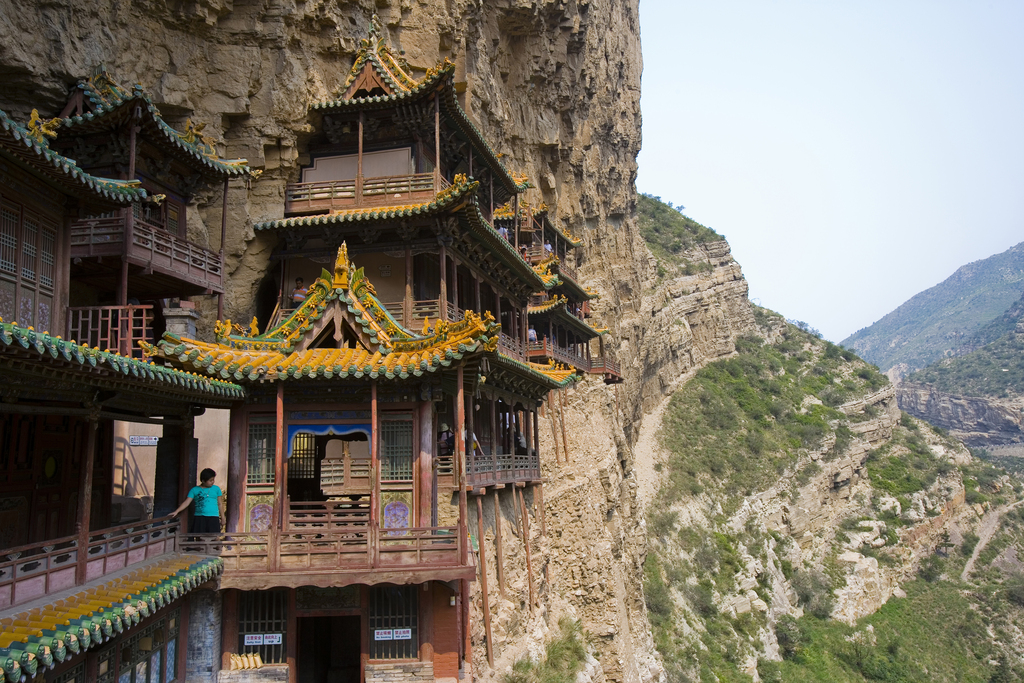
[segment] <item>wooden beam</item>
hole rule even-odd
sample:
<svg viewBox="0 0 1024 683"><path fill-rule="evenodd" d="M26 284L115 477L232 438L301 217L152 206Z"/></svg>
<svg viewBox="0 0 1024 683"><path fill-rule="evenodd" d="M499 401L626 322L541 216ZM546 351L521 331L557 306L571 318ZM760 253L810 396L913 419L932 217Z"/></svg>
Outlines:
<svg viewBox="0 0 1024 683"><path fill-rule="evenodd" d="M76 522L76 530L78 535L77 544L76 586L86 582L92 494L93 471L95 466L96 444L98 417L89 417L88 423L84 457L82 467L81 478L78 495L78 506Z"/></svg>
<svg viewBox="0 0 1024 683"><path fill-rule="evenodd" d="M287 608L286 617L289 628L286 631L286 660L288 667L288 683L298 683L297 656L297 620L295 619L296 609L296 588L288 588Z"/></svg>
<svg viewBox="0 0 1024 683"><path fill-rule="evenodd" d="M419 526L432 526L432 511L436 493L433 486L433 456L435 439L434 434L432 408L431 402L424 402L420 405L419 416L419 435L420 439L419 468Z"/></svg>
<svg viewBox="0 0 1024 683"><path fill-rule="evenodd" d="M460 566L468 566L468 536L467 527L468 503L466 491L466 442L470 438L466 431L464 379L464 367L461 363L457 368L456 375L457 390L456 401L456 431L455 438L456 450L455 454L456 466L456 480L459 492L459 524L461 537L460 542Z"/></svg>
<svg viewBox="0 0 1024 683"><path fill-rule="evenodd" d="M284 383L279 381L277 385L276 402L275 465L274 496L274 504L272 510L272 521L270 529L270 566L272 571L277 569L279 562L279 546L280 530L283 524L284 484L284 456L285 446L284 423Z"/></svg>
<svg viewBox="0 0 1024 683"><path fill-rule="evenodd" d="M559 419L561 423L561 430L563 445L563 452L566 463L572 462L567 444L565 421L565 413L564 390L558 390L559 400Z"/></svg>
<svg viewBox="0 0 1024 683"><path fill-rule="evenodd" d="M499 493L496 489L493 494L493 499L495 527L496 569L500 595L503 601L506 599L504 569L504 559L501 526L501 515L500 506Z"/></svg>
<svg viewBox="0 0 1024 683"><path fill-rule="evenodd" d="M489 666L493 669L494 663L493 642L491 628L491 620L487 576L486 547L484 541L484 524L482 500L478 495L476 499L478 528L478 535L480 566L480 574L482 597L482 601L487 649L487 658Z"/></svg>
<svg viewBox="0 0 1024 683"><path fill-rule="evenodd" d="M531 614L534 610L536 602L534 579L532 569L532 554L530 546L529 537L530 531L528 513L523 492L519 490L519 502L521 507L522 521L522 529L524 548L526 555L526 565L528 577L530 606ZM517 489L513 489L514 497Z"/></svg>
<svg viewBox="0 0 1024 683"><path fill-rule="evenodd" d="M551 421L553 442L552 442L555 453L556 465L559 461L558 448L558 440L556 418L556 414L552 407L551 394L550 390L547 397L547 411L549 414Z"/></svg>
<svg viewBox="0 0 1024 683"><path fill-rule="evenodd" d="M227 589L222 591L221 639L222 655L221 669L230 670L230 654L237 654L238 648L239 627L238 620L238 591L234 589Z"/></svg>

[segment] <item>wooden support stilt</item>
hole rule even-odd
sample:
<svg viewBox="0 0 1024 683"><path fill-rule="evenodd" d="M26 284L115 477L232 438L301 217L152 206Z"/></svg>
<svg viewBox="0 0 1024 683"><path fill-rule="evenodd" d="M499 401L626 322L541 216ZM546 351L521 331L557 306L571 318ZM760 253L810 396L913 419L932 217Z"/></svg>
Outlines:
<svg viewBox="0 0 1024 683"><path fill-rule="evenodd" d="M521 508L522 522L522 532L525 554L526 552L526 565L528 577L530 608L532 614L536 603L534 579L532 569L532 553L529 540L529 524L528 513L525 502L523 491L515 488L514 487L513 492L514 497L517 490L519 493L519 501Z"/></svg>
<svg viewBox="0 0 1024 683"><path fill-rule="evenodd" d="M559 415L559 419L561 423L561 429L563 445L563 451L564 461L568 464L571 460L567 444L565 421L565 413L564 390L558 390L560 404Z"/></svg>
<svg viewBox="0 0 1024 683"><path fill-rule="evenodd" d="M480 574L485 633L487 648L487 658L489 666L493 668L494 664L493 642L491 632L491 620L487 576L486 547L484 543L484 530L483 507L481 497L476 495L476 500L478 527L478 534L480 566Z"/></svg>
<svg viewBox="0 0 1024 683"><path fill-rule="evenodd" d="M77 524L77 551L76 584L80 585L86 581L92 493L93 483L93 471L95 466L96 439L98 427L98 417L90 417L88 423L84 459L82 465L81 478L78 497Z"/></svg>
<svg viewBox="0 0 1024 683"><path fill-rule="evenodd" d="M502 539L501 524L500 502L499 498L500 492L494 489L493 496L495 527L495 537L497 578L499 585L499 591L502 601L506 599L504 568L504 560Z"/></svg>
<svg viewBox="0 0 1024 683"><path fill-rule="evenodd" d="M547 399L547 411L549 414L551 421L553 442L553 447L555 452L556 464L559 462L558 450L558 438L555 412L552 407L551 392L549 392Z"/></svg>

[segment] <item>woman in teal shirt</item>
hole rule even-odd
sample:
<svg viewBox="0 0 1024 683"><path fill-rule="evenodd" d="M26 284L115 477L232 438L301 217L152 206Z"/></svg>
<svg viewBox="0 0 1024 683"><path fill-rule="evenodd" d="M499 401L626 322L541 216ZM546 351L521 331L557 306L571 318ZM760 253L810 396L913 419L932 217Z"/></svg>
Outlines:
<svg viewBox="0 0 1024 683"><path fill-rule="evenodd" d="M196 506L191 525L190 532L199 534L208 533L220 533L224 522L221 504L222 490L214 484L216 475L214 470L207 468L200 473L200 485L192 488L188 493L186 498L178 508L171 515L178 516L194 501Z"/></svg>

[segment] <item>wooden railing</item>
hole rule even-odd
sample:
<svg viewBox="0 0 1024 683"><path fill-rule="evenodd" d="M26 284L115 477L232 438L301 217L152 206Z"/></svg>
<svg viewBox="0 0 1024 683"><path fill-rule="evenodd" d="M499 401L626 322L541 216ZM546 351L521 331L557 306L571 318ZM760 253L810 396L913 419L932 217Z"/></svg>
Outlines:
<svg viewBox="0 0 1024 683"><path fill-rule="evenodd" d="M497 453L490 455L467 455L467 483L472 487L482 487L519 482L539 480L541 476L539 459L536 454L524 455L516 455L504 453Z"/></svg>
<svg viewBox="0 0 1024 683"><path fill-rule="evenodd" d="M67 313L66 338L104 350L112 350L124 355L130 355L138 358L142 358L142 349L137 346L139 341L154 342L153 322L154 316L154 305L128 305L126 306L101 306L68 308Z"/></svg>
<svg viewBox="0 0 1024 683"><path fill-rule="evenodd" d="M570 349L554 344L545 336L538 342L529 342L529 358L551 359L563 364L571 366L586 372L591 370L591 361Z"/></svg>
<svg viewBox="0 0 1024 683"><path fill-rule="evenodd" d="M165 274L220 293L223 286L223 264L219 255L168 232L160 226L148 223L140 218L132 218L131 241L126 255L137 263L143 263ZM124 210L117 216L79 220L71 225L71 258L83 258L124 255L125 227L130 215Z"/></svg>
<svg viewBox="0 0 1024 683"><path fill-rule="evenodd" d="M79 550L77 536L68 536L0 551L0 610L80 585L78 578ZM86 551L84 580L89 581L168 552L174 551L179 525L177 518L165 517L158 519L127 524L91 532Z"/></svg>
<svg viewBox="0 0 1024 683"><path fill-rule="evenodd" d="M364 526L369 523L370 517L369 499L363 502L335 501L311 502L291 502L288 508L288 530L330 530L347 529L354 526Z"/></svg>
<svg viewBox="0 0 1024 683"><path fill-rule="evenodd" d="M524 343L519 339L506 334L500 331L499 336L498 347L499 351L508 356L522 361L526 361L526 348Z"/></svg>
<svg viewBox="0 0 1024 683"><path fill-rule="evenodd" d="M296 183L287 184L285 194L285 214L328 212L337 209L365 206L381 206L396 205L428 199L451 186L442 176L436 188L434 172L406 175L365 178L360 183L356 178L328 181Z"/></svg>
<svg viewBox="0 0 1024 683"><path fill-rule="evenodd" d="M446 302L446 308L449 322L454 322L461 321L464 316L464 311L452 302Z"/></svg>
<svg viewBox="0 0 1024 683"><path fill-rule="evenodd" d="M369 523L351 525L335 529L275 532L189 535L178 544L182 552L217 556L223 558L226 580L238 574L297 573L321 570L341 573L376 568L399 568L411 570L459 566L462 538L458 527L421 527L394 529L381 528Z"/></svg>
<svg viewBox="0 0 1024 683"><path fill-rule="evenodd" d="M621 377L620 367L616 360L606 357L593 358L591 362L590 372L594 374L599 374L612 375L617 377Z"/></svg>

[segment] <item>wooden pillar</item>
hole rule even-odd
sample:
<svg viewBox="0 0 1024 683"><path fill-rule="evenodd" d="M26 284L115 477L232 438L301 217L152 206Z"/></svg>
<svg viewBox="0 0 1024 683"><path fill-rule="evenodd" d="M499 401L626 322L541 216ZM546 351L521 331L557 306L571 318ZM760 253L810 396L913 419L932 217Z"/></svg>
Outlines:
<svg viewBox="0 0 1024 683"><path fill-rule="evenodd" d="M537 509L541 527L540 532L542 537L546 536L546 523L543 498L543 483L538 483L535 487L536 497L535 504Z"/></svg>
<svg viewBox="0 0 1024 683"><path fill-rule="evenodd" d="M467 510L468 506L466 487L466 443L469 437L466 430L464 379L464 367L461 363L457 368L456 375L457 392L456 401L456 436L455 440L456 448L455 456L457 472L455 478L458 486L459 494L460 559L460 565L465 567L468 563Z"/></svg>
<svg viewBox="0 0 1024 683"><path fill-rule="evenodd" d="M370 445L371 465L370 469L371 479L370 542L370 555L371 565L375 567L379 565L378 543L380 512L380 479L381 475L379 457L379 436L377 382L374 378L371 382L371 428Z"/></svg>
<svg viewBox="0 0 1024 683"><path fill-rule="evenodd" d="M488 173L489 176L490 196L490 214L489 218L493 223L494 205L494 189L493 174L493 170Z"/></svg>
<svg viewBox="0 0 1024 683"><path fill-rule="evenodd" d="M538 410L535 406L532 412L533 432L533 443L535 456L537 457L538 467L540 463L539 446L539 427Z"/></svg>
<svg viewBox="0 0 1024 683"><path fill-rule="evenodd" d="M441 168L440 153L440 125L439 102L439 94L435 91L434 100L435 156L434 185L435 193L440 191Z"/></svg>
<svg viewBox="0 0 1024 683"><path fill-rule="evenodd" d="M465 480L465 485L469 487L468 474L475 468L471 463L475 464L477 455L475 445L475 412L475 400L472 394L467 395L467 416L466 414L467 443L466 460L467 468Z"/></svg>
<svg viewBox="0 0 1024 683"><path fill-rule="evenodd" d="M485 632L487 647L487 656L489 667L494 668L493 640L491 633L491 623L487 577L486 547L484 543L484 528L483 509L481 497L477 494L476 498L478 529L478 535L480 566L480 574Z"/></svg>
<svg viewBox="0 0 1024 683"><path fill-rule="evenodd" d="M552 443L555 453L556 465L559 461L558 436L557 432L556 415L552 405L551 396L553 392L549 391L547 398L547 411L551 417L552 435L553 440Z"/></svg>
<svg viewBox="0 0 1024 683"><path fill-rule="evenodd" d="M98 415L91 415L88 420L88 424L84 456L78 495L78 506L76 523L77 543L76 585L80 585L86 581L91 510L93 471L95 466L96 446L96 441L98 426Z"/></svg>
<svg viewBox="0 0 1024 683"><path fill-rule="evenodd" d="M412 323L414 298L413 291L413 257L411 247L407 246L405 252L405 272L406 276L405 283L405 296L403 306L403 323L408 329Z"/></svg>
<svg viewBox="0 0 1024 683"><path fill-rule="evenodd" d="M178 489L178 500L183 501L188 492L197 482L193 481L192 468L192 443L194 432L194 417L190 412L182 416L182 423L179 429Z"/></svg>
<svg viewBox="0 0 1024 683"><path fill-rule="evenodd" d="M502 321L501 316L502 313L501 308L501 297L499 292L496 287L492 286L492 290L494 294L496 311L495 314L496 320L500 326ZM501 332L507 334L507 330L502 329Z"/></svg>
<svg viewBox="0 0 1024 683"><path fill-rule="evenodd" d="M468 165L469 169L468 176L472 180L474 176L473 169L473 149L471 144L469 147L468 161Z"/></svg>
<svg viewBox="0 0 1024 683"><path fill-rule="evenodd" d="M519 197L516 193L514 200L513 213L514 219L513 217L514 243L516 251L519 252L519 245L520 241L519 236L520 228L519 205Z"/></svg>
<svg viewBox="0 0 1024 683"><path fill-rule="evenodd" d="M456 309L461 309L459 295L459 262L453 251L452 260L452 292L453 302ZM456 317L458 314L456 311Z"/></svg>
<svg viewBox="0 0 1024 683"><path fill-rule="evenodd" d="M234 589L227 589L222 592L221 638L222 646L222 669L230 669L230 655L238 652L239 627L238 620L238 591ZM179 671L185 671L182 667Z"/></svg>
<svg viewBox="0 0 1024 683"><path fill-rule="evenodd" d="M559 419L561 423L561 429L563 445L563 451L566 463L571 461L570 453L568 449L567 443L565 421L565 411L564 390L558 390L560 407L559 414Z"/></svg>
<svg viewBox="0 0 1024 683"><path fill-rule="evenodd" d="M284 465L286 443L284 429L284 380L278 380L276 399L275 465L274 492L274 501L270 532L270 568L275 571L279 562L279 543L280 531L283 526L283 514L285 486L284 478L285 474Z"/></svg>
<svg viewBox="0 0 1024 683"><path fill-rule="evenodd" d="M363 202L363 156L364 134L364 112L360 110L358 120L357 172L355 192L356 205L361 206Z"/></svg>
<svg viewBox="0 0 1024 683"><path fill-rule="evenodd" d="M494 509L495 529L496 567L496 572L500 595L503 601L506 597L504 571L504 560L502 539L501 522L500 501L499 497L500 491L495 489L492 496Z"/></svg>
<svg viewBox="0 0 1024 683"><path fill-rule="evenodd" d="M530 447L532 444L532 421L526 408L524 406L523 415L523 429L522 431L527 452L527 457L529 454Z"/></svg>
<svg viewBox="0 0 1024 683"><path fill-rule="evenodd" d="M530 608L531 614L534 610L536 601L534 579L532 569L532 553L529 540L530 529L529 524L528 512L525 502L524 494L523 490L513 487L514 496L518 490L521 516L522 520L522 534L526 559L526 564L528 577Z"/></svg>
<svg viewBox="0 0 1024 683"><path fill-rule="evenodd" d="M439 246L440 260L440 290L439 313L440 320L448 321L447 310L447 260L446 245L442 241Z"/></svg>
<svg viewBox="0 0 1024 683"><path fill-rule="evenodd" d="M228 471L226 499L226 531L232 533L244 531L245 509L245 484L247 476L247 450L246 417L242 407L238 405L232 408L230 415Z"/></svg>
<svg viewBox="0 0 1024 683"><path fill-rule="evenodd" d="M292 587L288 589L286 619L286 623L288 626L285 637L286 643L286 660L288 667L288 683L298 683L297 658L297 619L295 618L296 610L296 588Z"/></svg>
<svg viewBox="0 0 1024 683"><path fill-rule="evenodd" d="M474 282L475 298L475 308L476 312L482 315L483 313L482 307L481 288L480 279L474 275L473 278Z"/></svg>
<svg viewBox="0 0 1024 683"><path fill-rule="evenodd" d="M496 414L496 402L493 398L489 400L490 408L491 438L491 449L496 464L496 457L500 449L498 426Z"/></svg>
<svg viewBox="0 0 1024 683"><path fill-rule="evenodd" d="M432 510L435 493L433 486L433 460L434 438L432 407L430 401L421 403L419 410L419 435L420 439L419 468L419 518L417 526L432 526Z"/></svg>
<svg viewBox="0 0 1024 683"><path fill-rule="evenodd" d="M227 216L229 179L225 176L223 191L222 209L221 230L219 254L222 266L222 273L225 254ZM223 320L223 301L224 297L223 293L218 293L218 307L217 320Z"/></svg>

